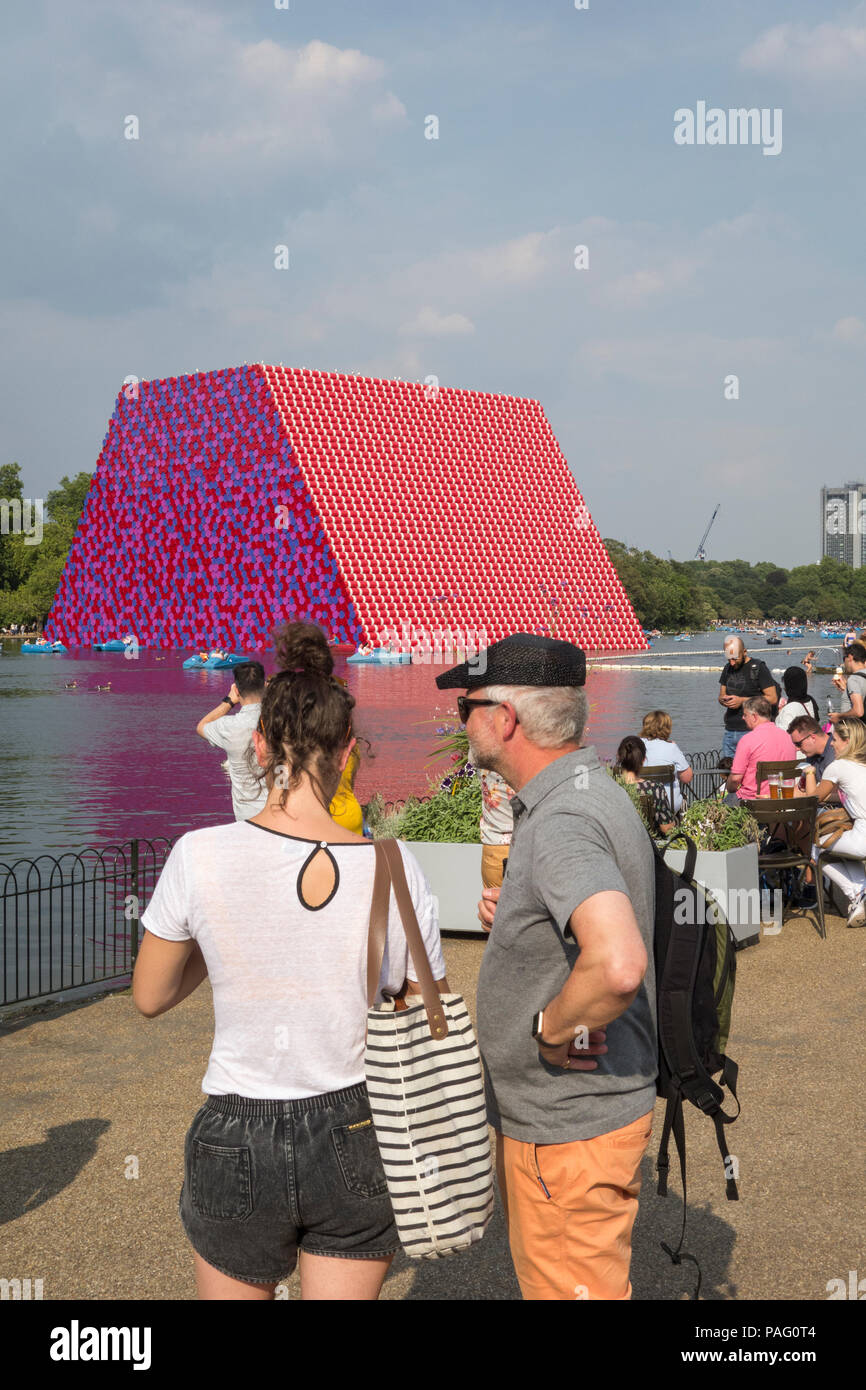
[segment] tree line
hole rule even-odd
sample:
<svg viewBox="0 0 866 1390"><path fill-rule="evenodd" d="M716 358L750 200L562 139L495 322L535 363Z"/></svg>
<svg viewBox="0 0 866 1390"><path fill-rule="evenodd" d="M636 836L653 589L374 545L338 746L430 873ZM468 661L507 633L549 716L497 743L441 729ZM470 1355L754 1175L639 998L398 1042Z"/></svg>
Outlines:
<svg viewBox="0 0 866 1390"><path fill-rule="evenodd" d="M0 626L7 627L14 623L29 628L41 625L50 611L91 480L91 474L80 472L73 478L63 477L57 488L47 494L42 511L41 537L36 544L34 534L27 535L20 525L21 513L33 515L33 508L23 508L25 500L19 464L0 465L0 609Z"/></svg>
<svg viewBox="0 0 866 1390"><path fill-rule="evenodd" d="M827 556L818 563L786 569L767 561L754 564L741 560L675 562L607 538L604 543L641 624L646 628L702 630L715 621L836 622L866 617L866 570L857 570Z"/></svg>

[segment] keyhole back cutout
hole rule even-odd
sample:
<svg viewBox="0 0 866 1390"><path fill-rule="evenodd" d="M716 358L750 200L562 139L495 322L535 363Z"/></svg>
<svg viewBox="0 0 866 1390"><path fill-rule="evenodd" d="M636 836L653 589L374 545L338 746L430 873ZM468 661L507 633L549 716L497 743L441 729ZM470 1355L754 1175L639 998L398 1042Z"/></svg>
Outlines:
<svg viewBox="0 0 866 1390"><path fill-rule="evenodd" d="M339 867L336 859L330 850L326 842L322 840L311 852L302 866L297 879L297 893L302 906L311 911L320 910L332 900L339 886Z"/></svg>

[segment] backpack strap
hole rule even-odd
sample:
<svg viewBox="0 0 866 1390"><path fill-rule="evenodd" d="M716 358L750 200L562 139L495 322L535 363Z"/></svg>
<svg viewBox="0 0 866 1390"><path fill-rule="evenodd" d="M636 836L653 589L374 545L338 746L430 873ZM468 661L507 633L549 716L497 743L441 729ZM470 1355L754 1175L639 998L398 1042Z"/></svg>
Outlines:
<svg viewBox="0 0 866 1390"><path fill-rule="evenodd" d="M697 1284L693 1297L697 1302L702 1284L702 1272L697 1259L691 1254L682 1250L685 1237L687 1216L687 1188L686 1173L685 1132L681 1092L677 1089L668 1095L657 1167L659 1171L659 1195L667 1195L668 1148L670 1133L673 1132L679 1159L683 1191L683 1216L680 1240L675 1252L665 1241L659 1243L674 1265L679 1265L685 1260L695 1264L698 1274Z"/></svg>
<svg viewBox="0 0 866 1390"><path fill-rule="evenodd" d="M735 1115L728 1116L720 1109L712 1115L715 1128L718 1146L724 1162L726 1178L726 1196L729 1201L740 1200L736 1181L729 1171L729 1162L730 1156L726 1142L724 1126L734 1122L739 1115L741 1106L737 1096L738 1065L725 1056L720 1082L723 1086L727 1086L737 1104L737 1111Z"/></svg>

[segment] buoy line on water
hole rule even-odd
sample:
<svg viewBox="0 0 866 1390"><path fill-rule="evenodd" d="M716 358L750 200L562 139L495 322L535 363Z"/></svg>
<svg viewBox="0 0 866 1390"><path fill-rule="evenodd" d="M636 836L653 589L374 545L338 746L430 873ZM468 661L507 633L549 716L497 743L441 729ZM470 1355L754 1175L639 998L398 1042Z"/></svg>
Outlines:
<svg viewBox="0 0 866 1390"><path fill-rule="evenodd" d="M640 657L646 659L655 656L668 658L679 654L679 653L665 651L666 652L655 652L615 653L617 660ZM814 644L794 645L788 647L778 648L774 647L769 650L771 655L774 651L780 654L783 649L787 653L802 650L806 651L813 650L818 651L827 649L826 641L824 647L815 648ZM698 650L682 654L690 657L697 656L717 656L724 662L724 652L722 647L718 649ZM753 656L757 655L761 649L747 647Z"/></svg>
<svg viewBox="0 0 866 1390"><path fill-rule="evenodd" d="M595 670L624 670L663 671L717 672L720 668L716 665L709 666L678 664L674 665L654 665L611 663L603 663L591 661L588 664L588 674Z"/></svg>

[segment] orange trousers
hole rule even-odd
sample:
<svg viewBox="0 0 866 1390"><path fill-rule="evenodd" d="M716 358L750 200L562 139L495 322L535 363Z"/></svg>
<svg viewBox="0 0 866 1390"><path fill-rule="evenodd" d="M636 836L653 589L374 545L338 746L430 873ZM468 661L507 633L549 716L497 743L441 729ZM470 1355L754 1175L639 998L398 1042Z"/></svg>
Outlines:
<svg viewBox="0 0 866 1390"><path fill-rule="evenodd" d="M482 883L485 888L501 887L503 882L503 861L509 856L510 844L498 845L482 844Z"/></svg>
<svg viewBox="0 0 866 1390"><path fill-rule="evenodd" d="M637 1212L641 1180L640 1165L650 1139L653 1116L652 1111L627 1126L589 1140L539 1146L497 1135L497 1175L507 1223L512 1257L523 1297L527 1300L629 1300L633 1290L630 1282L631 1234Z"/></svg>

